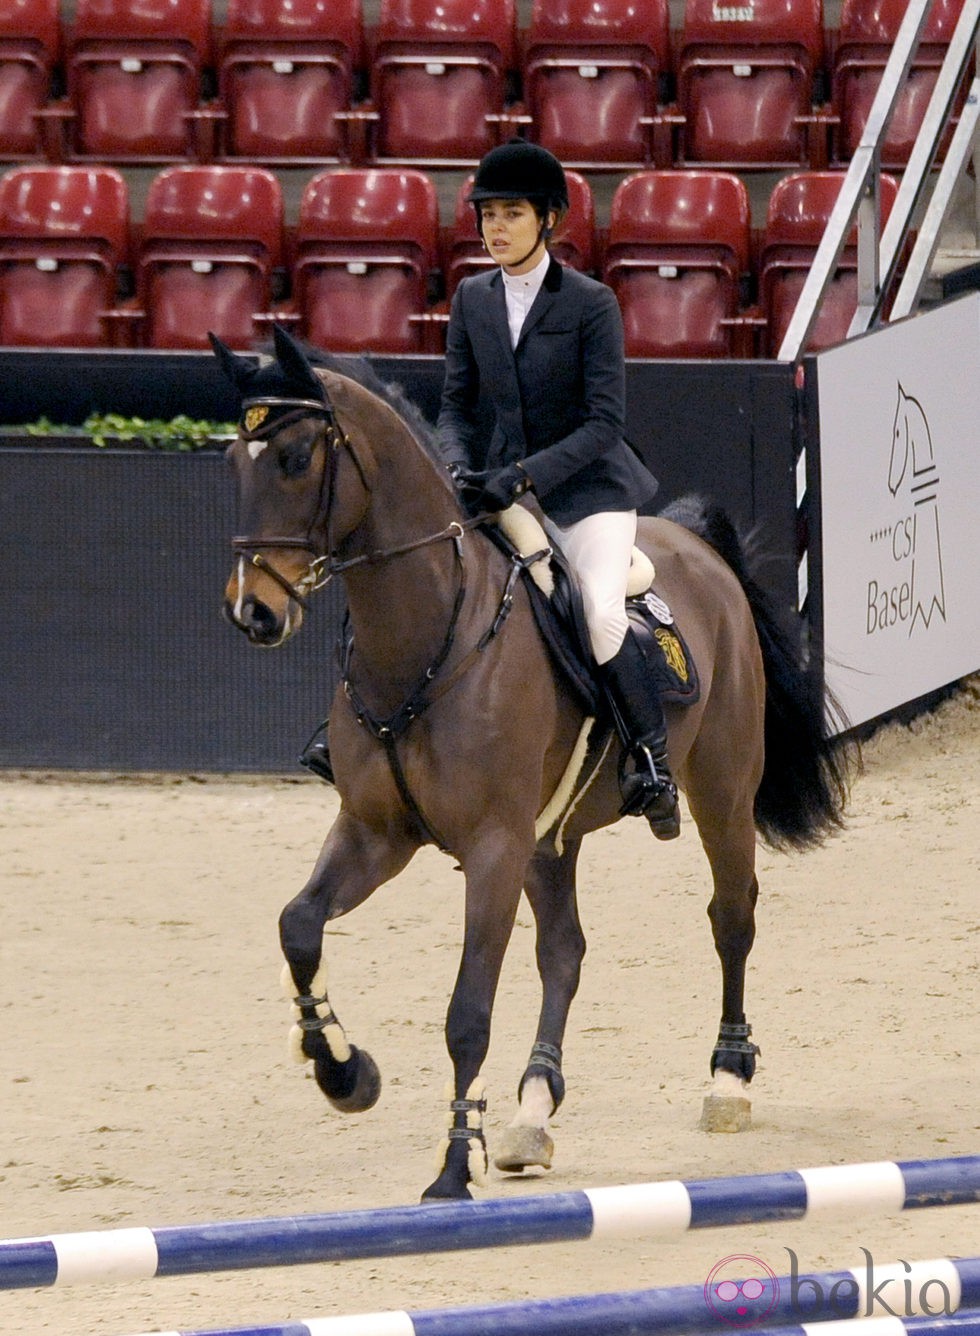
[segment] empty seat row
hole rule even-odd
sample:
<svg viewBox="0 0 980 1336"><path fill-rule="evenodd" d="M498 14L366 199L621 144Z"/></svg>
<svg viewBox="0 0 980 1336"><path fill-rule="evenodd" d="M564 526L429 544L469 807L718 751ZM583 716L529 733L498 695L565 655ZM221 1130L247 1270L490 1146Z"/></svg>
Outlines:
<svg viewBox="0 0 980 1336"><path fill-rule="evenodd" d="M0 177L0 345L206 349L210 330L236 348L263 344L271 321L286 323L311 344L337 352L412 353L441 350L451 292L462 278L491 262L481 248L465 186L459 192L453 223L441 233L433 180L420 170L339 168L318 173L306 184L295 229L286 229L279 182L270 170L255 166L191 165L164 168L150 183L142 225L131 226L126 184L115 167L39 166L13 168ZM623 314L628 357L718 357L776 353L843 180L839 171L788 174L774 188L762 237L753 236L746 185L733 172L666 168L627 175L613 194L608 229L599 233L589 186L580 174L569 172L571 210L553 245L562 262L598 274L615 292ZM850 238L809 348L842 341L856 305L856 237ZM886 217L898 189L893 177L882 177L882 208Z"/></svg>
<svg viewBox="0 0 980 1336"><path fill-rule="evenodd" d="M906 5L904 0L843 0L839 32L825 32L822 0L754 0L746 5L686 0L682 29L671 34L667 0L534 0L527 29L518 30L515 0L381 0L377 25L366 33L358 0L229 0L222 24L215 23L208 0L77 0L72 24L61 25L58 0L0 0L0 156L11 162L40 155L52 161L162 162L182 160L247 160L269 165L306 162L395 163L437 166L470 164L516 129L552 149L568 165L591 169L698 164L740 168L817 165L848 160L857 144ZM885 166L902 166L907 157L964 0L936 0L883 151Z"/></svg>

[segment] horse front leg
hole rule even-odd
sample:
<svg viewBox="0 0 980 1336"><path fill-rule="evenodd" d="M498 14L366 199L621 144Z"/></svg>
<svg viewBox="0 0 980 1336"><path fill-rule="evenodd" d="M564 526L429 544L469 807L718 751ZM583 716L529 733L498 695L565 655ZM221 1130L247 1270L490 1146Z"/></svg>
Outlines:
<svg viewBox="0 0 980 1336"><path fill-rule="evenodd" d="M561 1066L564 1035L572 1000L577 992L586 945L577 910L576 893L576 866L581 840L567 842L561 856L536 854L529 866L524 887L536 920L536 958L542 985L542 1001L537 1030L527 1065L518 1086L518 1112L498 1141L493 1164L502 1171L516 1173L531 1167L551 1168L554 1145L549 1128L550 1120L564 1098L565 1084Z"/></svg>
<svg viewBox="0 0 980 1336"><path fill-rule="evenodd" d="M286 961L282 979L284 990L291 999L296 1022L290 1033L290 1051L297 1062L313 1061L316 1081L331 1104L341 1112L361 1112L373 1106L380 1095L381 1081L376 1063L366 1051L351 1044L328 999L326 966L322 954L325 923L347 913L368 898L373 891L404 868L418 846L408 838L380 835L343 810L326 838L312 876L301 892L284 909L280 917L280 941Z"/></svg>
<svg viewBox="0 0 980 1336"><path fill-rule="evenodd" d="M471 856L461 855L460 862L466 877L465 927L462 957L447 1016L446 1039L454 1074L450 1094L448 1135L440 1151L440 1172L423 1194L423 1201L450 1198L470 1198L469 1183L484 1184L487 1164L483 1119L486 1103L480 1074L489 1046L492 1009L503 959L513 928L530 850L530 840L524 845L501 838L481 843Z"/></svg>

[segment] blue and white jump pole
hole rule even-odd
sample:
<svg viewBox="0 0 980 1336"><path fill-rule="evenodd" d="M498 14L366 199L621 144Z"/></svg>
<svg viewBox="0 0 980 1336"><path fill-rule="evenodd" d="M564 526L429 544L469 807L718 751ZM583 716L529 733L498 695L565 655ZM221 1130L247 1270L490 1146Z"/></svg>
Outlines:
<svg viewBox="0 0 980 1336"><path fill-rule="evenodd" d="M154 1277L555 1242L625 1238L668 1239L698 1229L860 1212L885 1216L916 1209L980 1202L980 1155L921 1161L879 1162L694 1181L673 1181L530 1196L158 1228L125 1228L0 1241L0 1290L143 1279Z"/></svg>
<svg viewBox="0 0 980 1336"><path fill-rule="evenodd" d="M715 1336L728 1332L735 1336L762 1331L767 1336L883 1336L980 1336L980 1258L893 1264L866 1272L860 1269L772 1279L759 1300L759 1309L744 1320L728 1325L712 1307L706 1285L522 1301L483 1306L410 1312L393 1311L352 1316L315 1318L259 1326L142 1334L146 1336Z"/></svg>

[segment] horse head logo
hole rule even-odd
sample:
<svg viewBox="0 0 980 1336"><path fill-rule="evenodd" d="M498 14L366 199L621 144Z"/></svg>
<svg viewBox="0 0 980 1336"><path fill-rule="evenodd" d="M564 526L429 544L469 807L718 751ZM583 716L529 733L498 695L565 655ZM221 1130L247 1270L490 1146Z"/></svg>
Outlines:
<svg viewBox="0 0 980 1336"><path fill-rule="evenodd" d="M894 526L899 541L893 540L892 552L896 559L910 562L909 588L911 597L911 615L907 633L911 635L919 621L928 629L934 610L945 620L945 606L938 506L939 474L929 424L922 404L899 385L892 430L888 482L889 492L907 508L907 514Z"/></svg>
<svg viewBox="0 0 980 1336"><path fill-rule="evenodd" d="M935 469L935 463L931 433L924 411L918 400L907 394L899 382L897 403L892 432L892 445L888 479L889 491L895 496L905 480L910 460L912 465L912 480ZM914 487L914 480L909 483Z"/></svg>

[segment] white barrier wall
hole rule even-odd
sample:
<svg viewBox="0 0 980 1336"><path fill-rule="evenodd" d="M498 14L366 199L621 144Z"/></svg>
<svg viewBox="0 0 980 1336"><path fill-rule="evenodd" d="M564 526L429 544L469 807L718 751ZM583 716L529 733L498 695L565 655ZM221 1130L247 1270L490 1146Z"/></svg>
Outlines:
<svg viewBox="0 0 980 1336"><path fill-rule="evenodd" d="M972 295L818 355L824 661L827 686L837 694L852 724L859 724L980 669L980 293Z"/></svg>

